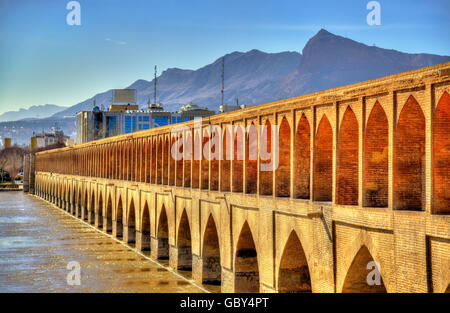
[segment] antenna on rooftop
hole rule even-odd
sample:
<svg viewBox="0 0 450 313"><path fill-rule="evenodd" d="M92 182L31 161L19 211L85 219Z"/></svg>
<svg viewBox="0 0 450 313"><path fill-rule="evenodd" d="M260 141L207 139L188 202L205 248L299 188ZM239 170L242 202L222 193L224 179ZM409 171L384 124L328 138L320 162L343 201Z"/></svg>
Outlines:
<svg viewBox="0 0 450 313"><path fill-rule="evenodd" d="M157 78L157 66L155 65L154 81L154 103L156 106L156 94Z"/></svg>
<svg viewBox="0 0 450 313"><path fill-rule="evenodd" d="M221 104L223 107L224 103L224 65L225 57L222 57L222 73L221 78L222 76L222 81L221 98Z"/></svg>

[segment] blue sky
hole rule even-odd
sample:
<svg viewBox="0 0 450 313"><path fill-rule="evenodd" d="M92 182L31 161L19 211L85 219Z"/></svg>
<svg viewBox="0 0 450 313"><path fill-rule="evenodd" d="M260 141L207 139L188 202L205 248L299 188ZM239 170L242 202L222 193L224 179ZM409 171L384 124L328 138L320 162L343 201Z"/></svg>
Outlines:
<svg viewBox="0 0 450 313"><path fill-rule="evenodd" d="M81 26L69 26L66 22L68 0L0 0L0 113L46 103L68 106L73 105L107 89L126 87L138 79L153 79L153 65L157 64L160 71L172 67L196 69L212 62L226 53L256 49L268 52L293 51L301 52L308 39L323 28L333 33L371 45L413 53L423 52L450 56L450 18L450 0L408 0L381 0L381 26L369 26L366 22L368 0L319 0L311 1L289 0L258 0L223 1L207 0L158 0L79 0L81 7Z"/></svg>

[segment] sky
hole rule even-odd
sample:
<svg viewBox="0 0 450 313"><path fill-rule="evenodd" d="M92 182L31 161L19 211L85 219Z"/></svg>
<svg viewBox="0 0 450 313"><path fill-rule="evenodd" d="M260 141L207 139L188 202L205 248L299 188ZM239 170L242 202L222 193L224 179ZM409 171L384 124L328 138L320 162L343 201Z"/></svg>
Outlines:
<svg viewBox="0 0 450 313"><path fill-rule="evenodd" d="M289 0L163 0L79 0L81 25L68 25L65 18L72 10L65 9L69 0L0 0L0 113L29 107L33 105L52 104L70 106L111 88L125 88L138 79L152 80L154 73L154 65L158 66L159 73L168 68L197 69L210 63L227 53L257 49L267 52L301 51L308 40L323 28L333 33L370 45L412 53L429 53L450 56L450 18L450 0L380 0L381 25L369 26L366 21L369 0L317 0L313 1Z"/></svg>

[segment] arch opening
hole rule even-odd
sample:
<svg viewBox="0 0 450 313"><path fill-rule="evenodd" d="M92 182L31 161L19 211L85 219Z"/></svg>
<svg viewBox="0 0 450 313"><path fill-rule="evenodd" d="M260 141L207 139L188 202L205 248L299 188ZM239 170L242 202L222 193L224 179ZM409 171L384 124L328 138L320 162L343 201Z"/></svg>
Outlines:
<svg viewBox="0 0 450 313"><path fill-rule="evenodd" d="M234 157L232 163L232 192L243 192L243 177L244 143L244 133L241 125L234 125L235 132L234 143Z"/></svg>
<svg viewBox="0 0 450 313"><path fill-rule="evenodd" d="M109 233L112 232L112 203L111 196L110 194L107 201L106 212L105 210L104 224L106 227L105 226L105 231Z"/></svg>
<svg viewBox="0 0 450 313"><path fill-rule="evenodd" d="M184 145L180 144L177 148L179 153L183 157L175 162L175 158L174 161L174 166L172 170L173 170L174 181L177 186L182 186L183 184L183 172L184 152ZM179 136L179 142L183 142L183 137L181 133ZM175 165L176 167L176 176L175 173ZM175 141L172 143L175 144Z"/></svg>
<svg viewBox="0 0 450 313"><path fill-rule="evenodd" d="M117 204L116 215L116 230L115 228L116 233L115 236L121 238L123 235L123 205L121 196L119 196L119 199Z"/></svg>
<svg viewBox="0 0 450 313"><path fill-rule="evenodd" d="M226 142L231 141L231 136L228 130L229 126L225 126L223 134L223 146L222 153L223 153L221 165L221 180L220 187L221 191L230 191L230 185L231 165L231 157L232 159L231 150L231 144Z"/></svg>
<svg viewBox="0 0 450 313"><path fill-rule="evenodd" d="M151 246L150 241L151 243L150 230L150 214L148 204L146 201L143 211L142 219L141 232L141 237L142 235L141 242L141 250L144 251L149 251L151 250Z"/></svg>
<svg viewBox="0 0 450 313"><path fill-rule="evenodd" d="M260 288L257 252L251 231L247 222L245 222L240 233L236 249L235 264L235 292L241 293L248 292L259 292Z"/></svg>
<svg viewBox="0 0 450 313"><path fill-rule="evenodd" d="M305 253L298 237L294 230L292 231L285 245L281 259L278 278L278 292L283 293L308 293L312 292L310 273Z"/></svg>
<svg viewBox="0 0 450 313"><path fill-rule="evenodd" d="M103 228L103 203L102 194L103 193L99 192L99 198L97 211L96 222L98 228Z"/></svg>
<svg viewBox="0 0 450 313"><path fill-rule="evenodd" d="M421 108L412 95L408 99L401 112L397 124L394 157L394 205L396 210L409 210L420 211L424 209L425 195L425 118Z"/></svg>
<svg viewBox="0 0 450 313"><path fill-rule="evenodd" d="M313 191L313 201L332 201L332 166L333 144L333 133L331 125L328 120L325 114L321 120L318 127L314 147L314 162Z"/></svg>
<svg viewBox="0 0 450 313"><path fill-rule="evenodd" d="M294 163L294 197L300 199L310 199L310 169L311 165L310 132L310 125L304 113L302 115L298 124L295 138Z"/></svg>
<svg viewBox="0 0 450 313"><path fill-rule="evenodd" d="M200 133L196 131L195 133L194 142L194 158L192 166L192 188L199 188L200 182L200 166L202 155L202 145L200 137Z"/></svg>
<svg viewBox="0 0 450 313"><path fill-rule="evenodd" d="M434 143L434 193L433 214L450 214L450 132L450 94L445 91L437 105L435 116Z"/></svg>
<svg viewBox="0 0 450 313"><path fill-rule="evenodd" d="M346 276L343 286L342 293L385 293L387 292L382 279L381 275L378 271L376 267L371 267L369 263L373 261L372 265L376 265L369 251L366 246L362 246L356 255L351 264ZM372 279L375 276L372 276L371 271L373 274L375 270L379 278L379 280L375 280L375 283L373 284ZM369 285L368 281L370 281L372 285ZM367 270L367 267L372 268Z"/></svg>
<svg viewBox="0 0 450 313"><path fill-rule="evenodd" d="M270 121L267 119L263 129L261 132L260 137L260 193L262 195L273 195L273 167L272 134L272 129Z"/></svg>
<svg viewBox="0 0 450 313"><path fill-rule="evenodd" d="M359 140L359 135L358 122L354 113L350 106L348 106L344 114L339 132L338 156L337 171L336 203L344 205L358 205L358 180Z"/></svg>
<svg viewBox="0 0 450 313"><path fill-rule="evenodd" d="M127 230L125 241L128 243L133 243L134 245L136 238L136 220L135 207L134 202L132 197L130 204L127 219L126 232Z"/></svg>
<svg viewBox="0 0 450 313"><path fill-rule="evenodd" d="M257 177L258 173L257 164L257 132L256 127L253 122L252 122L248 129L248 133L246 137L246 150L245 148L246 156L245 160L246 164L246 173L245 177L246 181L246 194L257 194Z"/></svg>
<svg viewBox="0 0 450 313"><path fill-rule="evenodd" d="M170 150L169 140L170 139L166 138L164 146L164 149L162 157L163 159L163 183L164 185L168 185L169 181L169 174Z"/></svg>
<svg viewBox="0 0 450 313"><path fill-rule="evenodd" d="M210 153L205 154L205 152L210 150L210 135L208 130L207 129L203 129L203 140L202 149L201 170L201 189L209 189L209 165L210 161L209 159Z"/></svg>
<svg viewBox="0 0 450 313"><path fill-rule="evenodd" d="M365 177L363 181L364 195L364 206L369 207L388 207L388 135L389 131L387 115L377 100L372 109L367 122L364 141L364 168L363 172Z"/></svg>
<svg viewBox="0 0 450 313"><path fill-rule="evenodd" d="M85 221L89 220L88 219L88 194L87 189L86 187L84 198L84 205L82 212L82 216Z"/></svg>
<svg viewBox="0 0 450 313"><path fill-rule="evenodd" d="M183 155L184 165L184 187L190 187L191 185L191 168L192 148L191 136L190 131L185 133L187 134L186 135L184 140L183 151L184 157Z"/></svg>
<svg viewBox="0 0 450 313"><path fill-rule="evenodd" d="M178 251L178 256L177 254L178 260L177 265L179 270L192 270L192 255L191 238L191 234L188 217L185 209L181 215L180 223L178 229L177 247Z"/></svg>
<svg viewBox="0 0 450 313"><path fill-rule="evenodd" d="M88 220L90 223L91 224L95 224L95 210L96 208L95 193L96 192L92 191L91 196L91 201L89 209L89 213Z"/></svg>
<svg viewBox="0 0 450 313"><path fill-rule="evenodd" d="M202 257L202 275L204 284L221 285L221 267L220 252L219 239L217 230L216 225L211 214L208 219L208 220L204 234L203 242Z"/></svg>
<svg viewBox="0 0 450 313"><path fill-rule="evenodd" d="M290 197L290 190L291 156L291 131L289 123L285 117L283 117L279 130L279 141L278 166L276 170L276 197Z"/></svg>
<svg viewBox="0 0 450 313"><path fill-rule="evenodd" d="M169 258L169 254L168 225L168 221L165 207L163 204L159 218L158 227L158 245L157 258L160 259L167 259Z"/></svg>

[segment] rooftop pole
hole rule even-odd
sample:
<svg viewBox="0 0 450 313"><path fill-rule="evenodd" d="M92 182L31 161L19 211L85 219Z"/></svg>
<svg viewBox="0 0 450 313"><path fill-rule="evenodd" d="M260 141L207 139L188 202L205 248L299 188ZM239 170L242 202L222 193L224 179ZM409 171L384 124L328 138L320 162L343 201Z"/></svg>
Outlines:
<svg viewBox="0 0 450 313"><path fill-rule="evenodd" d="M156 94L157 78L157 66L155 65L154 81L154 103L156 106Z"/></svg>
<svg viewBox="0 0 450 313"><path fill-rule="evenodd" d="M222 57L222 82L221 99L221 104L223 107L224 103L224 59L226 58Z"/></svg>

